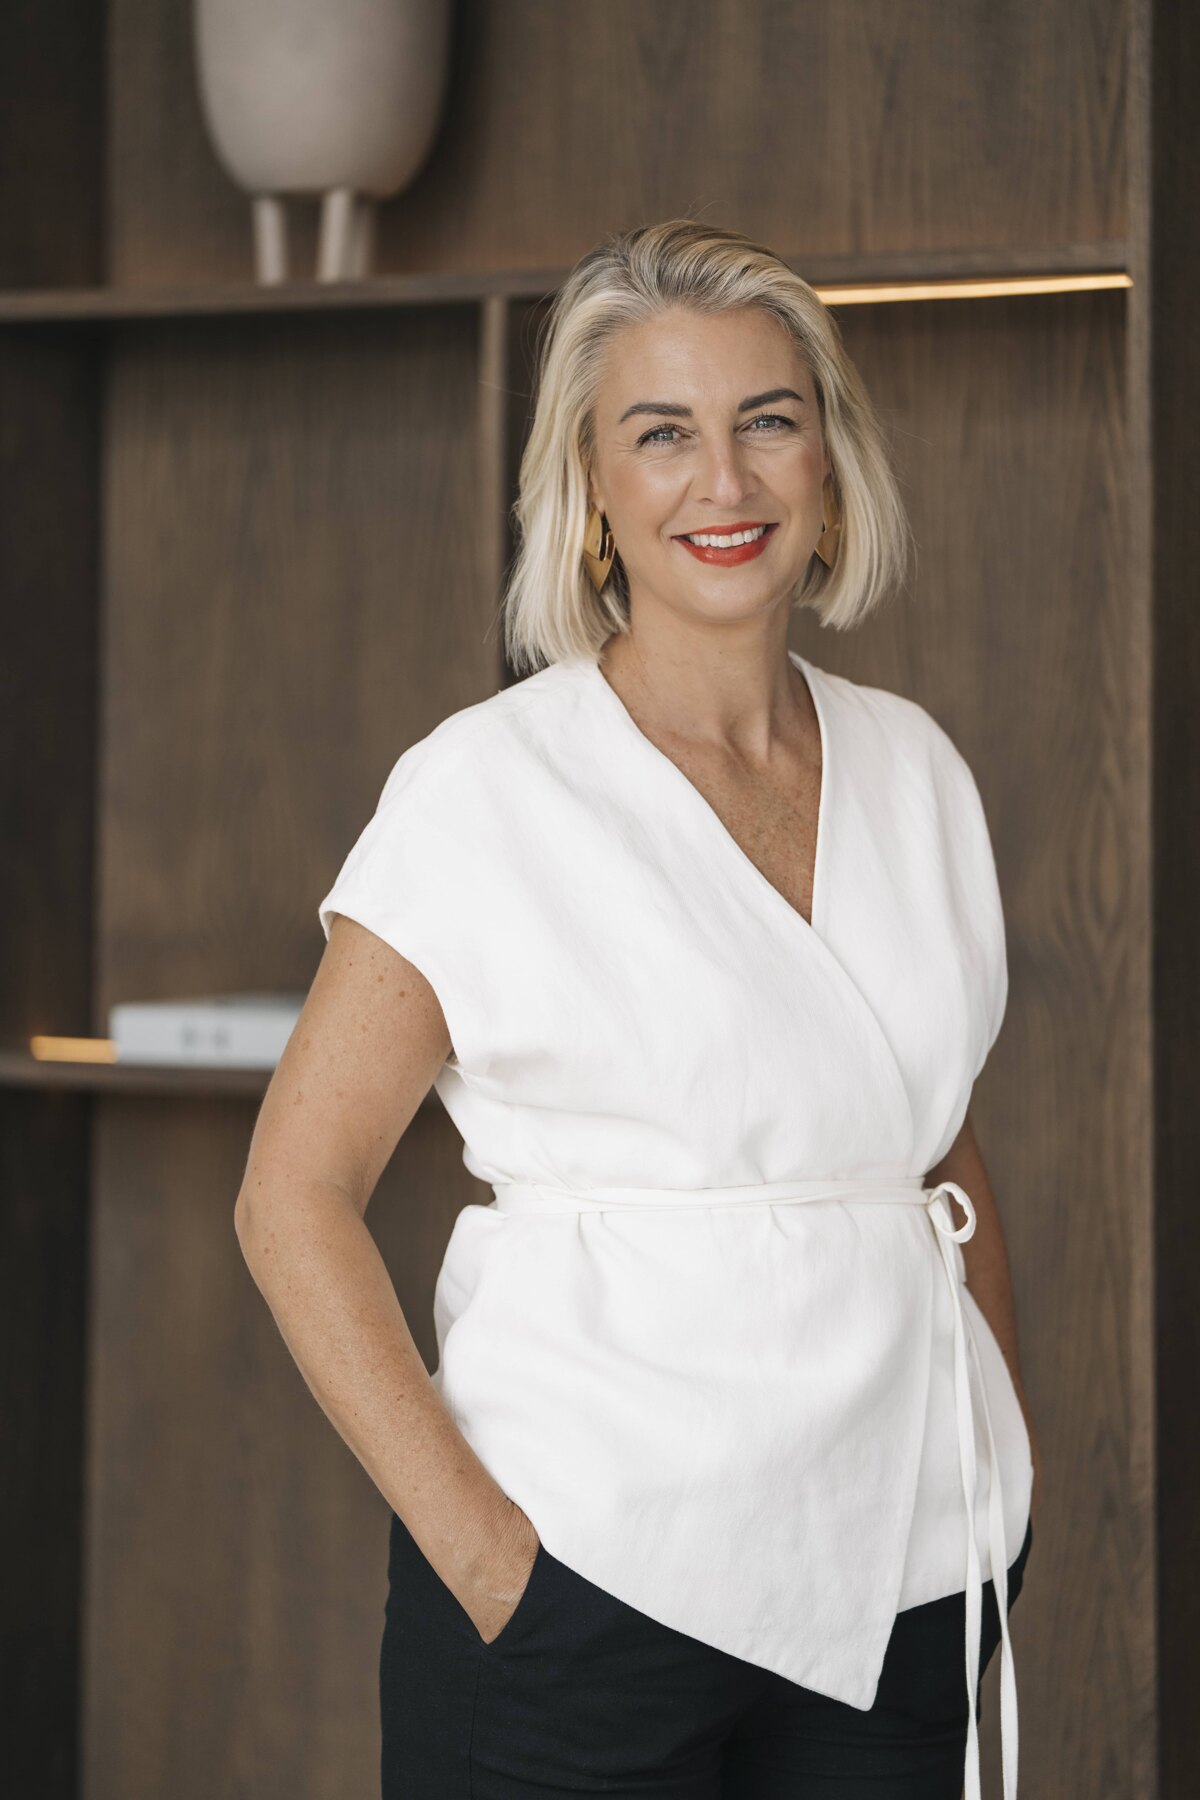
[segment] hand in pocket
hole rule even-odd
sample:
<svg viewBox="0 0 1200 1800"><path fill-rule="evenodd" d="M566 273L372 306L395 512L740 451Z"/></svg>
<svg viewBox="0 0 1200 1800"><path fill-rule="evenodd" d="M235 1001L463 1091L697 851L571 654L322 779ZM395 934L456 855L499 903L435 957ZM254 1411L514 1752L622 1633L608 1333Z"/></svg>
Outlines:
<svg viewBox="0 0 1200 1800"><path fill-rule="evenodd" d="M512 1620L525 1594L541 1545L536 1529L520 1507L509 1501L505 1526L493 1541L491 1551L468 1595L460 1601L484 1644L494 1644Z"/></svg>

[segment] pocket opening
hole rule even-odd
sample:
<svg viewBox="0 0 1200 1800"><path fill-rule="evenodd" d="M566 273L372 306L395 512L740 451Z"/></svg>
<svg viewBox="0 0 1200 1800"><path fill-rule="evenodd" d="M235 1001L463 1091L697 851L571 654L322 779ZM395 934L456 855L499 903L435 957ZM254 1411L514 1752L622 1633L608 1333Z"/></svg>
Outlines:
<svg viewBox="0 0 1200 1800"><path fill-rule="evenodd" d="M490 1640L484 1640L472 1621L481 1648L488 1650L500 1648L505 1640L510 1636L525 1610L536 1579L549 1554L540 1539L524 1586L511 1613L496 1635Z"/></svg>

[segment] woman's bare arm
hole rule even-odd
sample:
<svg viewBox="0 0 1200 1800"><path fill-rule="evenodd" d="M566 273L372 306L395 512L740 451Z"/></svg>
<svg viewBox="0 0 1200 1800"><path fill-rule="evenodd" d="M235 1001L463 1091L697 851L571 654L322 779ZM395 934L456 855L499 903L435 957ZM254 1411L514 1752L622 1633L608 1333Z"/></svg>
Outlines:
<svg viewBox="0 0 1200 1800"><path fill-rule="evenodd" d="M377 1181L451 1048L447 1027L434 991L416 968L359 923L337 914L310 992L262 1103L235 1209L235 1230L249 1269L314 1397L487 1641L498 1634L520 1598L538 1546L534 1527L483 1466L439 1398L412 1337L390 1278L363 1217Z"/></svg>
<svg viewBox="0 0 1200 1800"><path fill-rule="evenodd" d="M994 1334L1007 1363L1021 1405L1031 1445L1034 1474L1031 1516L1036 1514L1041 1484L1041 1459L1031 1411L1021 1373L1016 1316L1007 1248L1000 1216L968 1111L960 1131L947 1153L925 1178L930 1187L945 1179L958 1183L970 1197L976 1214L976 1229L971 1238L961 1244L968 1287ZM956 1201L951 1208L956 1226L963 1222Z"/></svg>

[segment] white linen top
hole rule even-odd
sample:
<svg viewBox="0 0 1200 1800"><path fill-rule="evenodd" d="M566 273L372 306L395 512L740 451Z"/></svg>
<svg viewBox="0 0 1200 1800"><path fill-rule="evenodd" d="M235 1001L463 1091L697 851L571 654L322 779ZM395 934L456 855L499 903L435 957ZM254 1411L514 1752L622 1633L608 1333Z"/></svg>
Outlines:
<svg viewBox="0 0 1200 1800"><path fill-rule="evenodd" d="M997 1577L1006 1797L1016 1795L1016 1701L1002 1576L1024 1539L1033 1479L1029 1440L1006 1360L967 1286L960 1242L974 1227L969 1198L952 1183L927 1191L922 1179L951 1146L1005 1011L1005 926L988 828L972 771L944 729L914 700L822 670L791 650L815 701L823 755L811 925L758 870L693 783L639 728L593 659L572 657L454 713L400 756L318 914L325 935L338 911L366 926L422 971L440 999L453 1048L434 1085L463 1140L466 1168L495 1189L490 1206L466 1205L456 1218L435 1288L436 1387L468 1441L556 1558L652 1618L857 1709L871 1708L896 1611L959 1591L967 1594L966 1680L974 1702L980 1581ZM973 1703L966 1774L968 1800L980 1791Z"/></svg>

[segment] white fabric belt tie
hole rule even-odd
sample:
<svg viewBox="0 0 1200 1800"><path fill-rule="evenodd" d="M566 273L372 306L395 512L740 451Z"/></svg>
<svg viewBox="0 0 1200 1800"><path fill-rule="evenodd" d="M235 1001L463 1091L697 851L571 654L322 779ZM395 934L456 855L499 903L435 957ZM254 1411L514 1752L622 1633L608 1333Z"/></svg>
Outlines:
<svg viewBox="0 0 1200 1800"><path fill-rule="evenodd" d="M574 1189L518 1181L493 1183L496 1210L511 1213L547 1214L584 1211L661 1210L809 1202L825 1200L914 1204L925 1206L935 1231L953 1302L955 1385L960 1466L967 1519L965 1670L968 1699L968 1728L964 1800L982 1800L976 1698L978 1685L982 1608L982 1576L975 1529L977 1478L974 1418L968 1370L968 1350L976 1365L989 1453L989 1551L1001 1633L1001 1727L1004 1800L1016 1800L1018 1751L1017 1693L1008 1621L1007 1558L999 1468L982 1367L973 1335L968 1331L959 1291L964 1275L953 1246L969 1240L977 1226L974 1206L961 1186L948 1180L926 1190L920 1176L876 1178L826 1178L692 1189L597 1187ZM966 1222L955 1230L948 1196L958 1199Z"/></svg>

